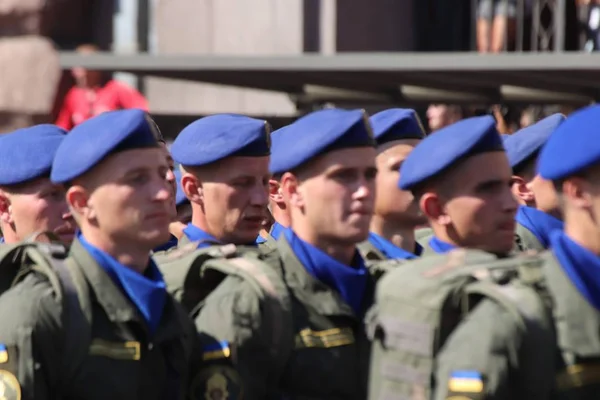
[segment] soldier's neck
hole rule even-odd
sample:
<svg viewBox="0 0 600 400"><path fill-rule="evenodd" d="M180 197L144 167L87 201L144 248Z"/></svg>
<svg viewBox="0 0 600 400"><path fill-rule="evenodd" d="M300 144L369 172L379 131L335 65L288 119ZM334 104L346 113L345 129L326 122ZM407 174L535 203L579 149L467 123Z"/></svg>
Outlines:
<svg viewBox="0 0 600 400"><path fill-rule="evenodd" d="M274 220L281 225L285 227L289 227L291 224L291 218L288 211L285 209L277 208L273 208L272 211L272 215Z"/></svg>
<svg viewBox="0 0 600 400"><path fill-rule="evenodd" d="M411 253L415 251L415 244L414 227L405 227L398 225L398 223L374 214L370 226L370 231L388 240L396 246L405 250Z"/></svg>
<svg viewBox="0 0 600 400"><path fill-rule="evenodd" d="M564 231L566 235L581 246L597 255L600 255L600 236L598 233L598 228L590 221L581 221L581 220L576 223L566 222L564 227Z"/></svg>
<svg viewBox="0 0 600 400"><path fill-rule="evenodd" d="M344 265L351 266L356 253L356 243L342 243L338 241L334 241L328 240L320 236L316 232L306 229L302 229L296 226L292 226L292 229L298 238L311 245L319 249L331 257Z"/></svg>
<svg viewBox="0 0 600 400"><path fill-rule="evenodd" d="M111 256L122 265L127 267L141 274L144 273L149 264L150 258L150 253L151 249L146 249L138 244L125 243L121 240L113 240L110 238L100 234L82 232L84 238L88 243Z"/></svg>

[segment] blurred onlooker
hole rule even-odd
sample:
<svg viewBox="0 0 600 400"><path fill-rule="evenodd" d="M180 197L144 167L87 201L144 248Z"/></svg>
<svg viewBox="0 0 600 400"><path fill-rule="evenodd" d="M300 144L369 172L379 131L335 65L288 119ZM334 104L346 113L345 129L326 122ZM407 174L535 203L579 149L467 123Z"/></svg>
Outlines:
<svg viewBox="0 0 600 400"><path fill-rule="evenodd" d="M517 0L479 0L477 10L477 48L479 52L484 53L490 52L495 53L501 52L506 48L512 48L515 40L516 26Z"/></svg>
<svg viewBox="0 0 600 400"><path fill-rule="evenodd" d="M459 121L465 117L463 110L460 106L445 104L430 104L427 110L426 114L428 122L428 125L430 132L435 131Z"/></svg>
<svg viewBox="0 0 600 400"><path fill-rule="evenodd" d="M95 71L75 66L71 71L76 83L66 94L55 124L67 130L92 117L101 113L118 109L137 108L148 111L148 102L140 92L123 83L108 79L102 71ZM86 44L78 47L76 51L82 54L90 54L98 51L97 46Z"/></svg>
<svg viewBox="0 0 600 400"><path fill-rule="evenodd" d="M491 107L491 112L495 119L497 123L497 129L499 133L504 134L511 134L522 128L521 127L521 121L522 113L520 108L515 106L503 105L495 105Z"/></svg>
<svg viewBox="0 0 600 400"><path fill-rule="evenodd" d="M520 119L520 127L521 129L529 126L534 124L539 118L537 116L538 113L535 107L527 107L526 109L522 111Z"/></svg>
<svg viewBox="0 0 600 400"><path fill-rule="evenodd" d="M585 38L584 50L591 52L600 50L600 0L576 0L577 6L581 8L584 12L583 21L586 39Z"/></svg>

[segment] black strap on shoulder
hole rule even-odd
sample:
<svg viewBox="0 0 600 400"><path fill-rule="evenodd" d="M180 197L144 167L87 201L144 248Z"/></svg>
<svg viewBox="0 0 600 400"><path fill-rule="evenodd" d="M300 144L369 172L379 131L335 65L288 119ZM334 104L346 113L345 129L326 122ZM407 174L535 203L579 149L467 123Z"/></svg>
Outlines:
<svg viewBox="0 0 600 400"><path fill-rule="evenodd" d="M81 365L85 361L89 348L89 343L91 340L91 331L92 315L89 294L89 289L78 268L70 257L64 260L56 260L53 266L63 286L63 318L65 330L65 346L63 360L64 360L63 367L65 372L68 372L64 375L65 381L63 387L68 387L68 383L78 374ZM84 342L86 346L75 346L74 344Z"/></svg>
<svg viewBox="0 0 600 400"><path fill-rule="evenodd" d="M56 390L62 393L56 398L63 398L67 390L75 380L87 356L91 339L91 331L92 315L89 289L82 273L71 258L60 258L47 255L43 258L41 253L33 251L30 256L37 266L44 272L56 287L56 277L59 282L60 297L62 305L62 320L64 332L64 341L61 379Z"/></svg>

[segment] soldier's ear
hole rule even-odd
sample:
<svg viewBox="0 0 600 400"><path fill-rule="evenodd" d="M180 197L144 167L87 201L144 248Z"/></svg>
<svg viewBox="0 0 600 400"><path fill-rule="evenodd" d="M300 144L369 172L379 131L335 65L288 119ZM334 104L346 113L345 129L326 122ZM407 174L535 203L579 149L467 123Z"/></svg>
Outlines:
<svg viewBox="0 0 600 400"><path fill-rule="evenodd" d="M201 180L192 173L187 172L182 175L181 181L181 185L184 192L186 196L190 201L192 203L201 203L203 200L203 186Z"/></svg>
<svg viewBox="0 0 600 400"><path fill-rule="evenodd" d="M299 187L299 182L296 176L292 173L286 172L281 179L280 188L284 199L292 205L299 208L304 207L304 198L302 192Z"/></svg>
<svg viewBox="0 0 600 400"><path fill-rule="evenodd" d="M571 204L580 209L590 209L593 204L593 200L591 192L588 188L589 183L584 178L578 177L571 177L563 182L562 189L563 197Z"/></svg>
<svg viewBox="0 0 600 400"><path fill-rule="evenodd" d="M12 224L13 222L10 199L6 192L0 190L0 218L4 224Z"/></svg>
<svg viewBox="0 0 600 400"><path fill-rule="evenodd" d="M420 199L419 204L421 210L426 217L431 220L435 220L437 223L445 225L449 223L447 214L446 214L442 203L440 197L435 193L429 192L423 194Z"/></svg>
<svg viewBox="0 0 600 400"><path fill-rule="evenodd" d="M92 220L96 218L94 207L90 204L88 191L82 186L78 185L72 185L67 191L65 197L68 205L72 212L82 217L86 220Z"/></svg>
<svg viewBox="0 0 600 400"><path fill-rule="evenodd" d="M535 197L534 193L531 189L530 185L522 178L518 176L513 176L511 179L511 190L514 196L521 205L531 205L535 201Z"/></svg>
<svg viewBox="0 0 600 400"><path fill-rule="evenodd" d="M283 191L282 190L279 182L275 179L270 179L269 182L269 195L270 199L277 203L283 203L284 201Z"/></svg>

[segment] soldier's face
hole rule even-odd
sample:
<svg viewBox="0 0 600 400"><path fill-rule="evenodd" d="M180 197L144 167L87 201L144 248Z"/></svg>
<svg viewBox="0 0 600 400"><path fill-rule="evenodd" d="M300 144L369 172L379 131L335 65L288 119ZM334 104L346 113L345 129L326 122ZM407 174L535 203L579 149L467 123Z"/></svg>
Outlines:
<svg viewBox="0 0 600 400"><path fill-rule="evenodd" d="M544 179L537 174L527 185L534 194L536 208L549 214L554 215L560 218L560 210L558 198L555 188L552 182Z"/></svg>
<svg viewBox="0 0 600 400"><path fill-rule="evenodd" d="M160 143L160 146L165 157L167 164L169 168L166 178L170 185L172 190L172 195L171 199L172 207L169 208L172 210L172 218L176 220L177 214L175 200L177 188L176 178L174 174L174 162L172 157L165 143Z"/></svg>
<svg viewBox="0 0 600 400"><path fill-rule="evenodd" d="M508 161L504 152L491 152L473 156L465 160L453 170L449 172L444 185L447 189L447 196L444 202L444 209L450 222L449 227L456 239L462 247L475 248L495 253L507 253L513 248L515 221L515 216L517 204L510 189L511 177L511 171Z"/></svg>
<svg viewBox="0 0 600 400"><path fill-rule="evenodd" d="M86 175L84 181L80 186L69 189L68 199L71 204L76 206L83 222L81 226L83 234L87 235L86 231L93 227L93 231L123 246L131 245L149 250L167 241L170 237L168 228L172 217L172 187L166 178L169 168L162 149L158 148L129 150L111 155ZM85 189L78 203L71 195L72 191L80 190Z"/></svg>
<svg viewBox="0 0 600 400"><path fill-rule="evenodd" d="M52 184L48 178L40 178L11 189L2 196L6 206L4 213L13 225L18 237L22 240L36 232L49 231L56 233L65 243L69 243L73 240L75 229L74 223L65 199L65 191L63 186Z"/></svg>
<svg viewBox="0 0 600 400"><path fill-rule="evenodd" d="M375 214L380 216L386 220L393 221L399 226L411 228L418 225L426 223L426 219L420 212L419 207L412 193L398 188L398 183L400 176L399 168L408 155L420 141L416 139L391 142L388 147L378 149L378 154L376 160L377 167L376 192Z"/></svg>
<svg viewBox="0 0 600 400"><path fill-rule="evenodd" d="M270 176L268 169L269 157L229 157L219 162L203 175L202 188L202 203L208 232L225 243L244 244L255 242L266 216L268 200L268 184Z"/></svg>
<svg viewBox="0 0 600 400"><path fill-rule="evenodd" d="M377 169L375 163L376 152L374 148L365 147L336 150L318 157L298 173L298 187L292 195L284 182L284 191L294 209L292 213L292 226L296 231L303 230L318 243L312 243L318 245L338 243L348 245L363 241L367 237L374 207Z"/></svg>

